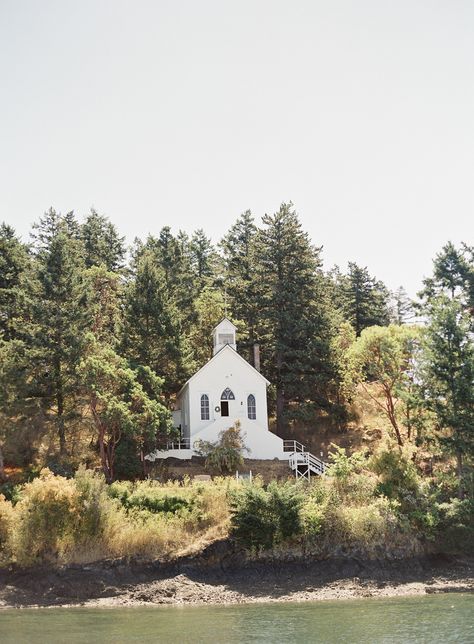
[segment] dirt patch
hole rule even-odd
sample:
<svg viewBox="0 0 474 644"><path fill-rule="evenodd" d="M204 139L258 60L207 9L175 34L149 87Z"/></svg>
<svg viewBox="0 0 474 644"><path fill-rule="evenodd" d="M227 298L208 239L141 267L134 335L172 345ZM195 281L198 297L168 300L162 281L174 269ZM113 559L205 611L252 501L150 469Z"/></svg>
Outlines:
<svg viewBox="0 0 474 644"><path fill-rule="evenodd" d="M295 562L262 561L254 562L239 560L241 553L234 552L231 557L215 548L208 557L185 559L171 563L103 562L85 566L71 566L54 569L8 570L0 571L0 607L65 606L77 605L98 606L128 606L154 604L208 604L318 600L429 594L443 592L474 592L474 560L437 556L395 561L362 561L355 559Z"/></svg>

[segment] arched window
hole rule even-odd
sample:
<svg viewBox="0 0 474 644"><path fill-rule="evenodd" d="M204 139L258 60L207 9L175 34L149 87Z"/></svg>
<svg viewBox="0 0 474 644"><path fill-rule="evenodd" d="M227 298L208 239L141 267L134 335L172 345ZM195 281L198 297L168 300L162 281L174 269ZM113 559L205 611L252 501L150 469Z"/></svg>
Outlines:
<svg viewBox="0 0 474 644"><path fill-rule="evenodd" d="M222 400L235 400L235 397L232 391L228 387L222 392L221 399Z"/></svg>
<svg viewBox="0 0 474 644"><path fill-rule="evenodd" d="M202 396L201 394L201 420L209 420L210 418L209 403L209 398L207 394L203 394Z"/></svg>
<svg viewBox="0 0 474 644"><path fill-rule="evenodd" d="M256 419L256 400L254 395L250 394L247 399L247 408L248 418L254 420Z"/></svg>

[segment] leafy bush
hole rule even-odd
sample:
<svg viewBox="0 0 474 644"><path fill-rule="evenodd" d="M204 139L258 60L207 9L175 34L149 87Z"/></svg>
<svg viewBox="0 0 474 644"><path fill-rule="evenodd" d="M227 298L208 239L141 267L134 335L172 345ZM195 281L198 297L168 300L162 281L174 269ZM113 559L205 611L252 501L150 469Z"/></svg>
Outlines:
<svg viewBox="0 0 474 644"><path fill-rule="evenodd" d="M192 500L186 498L182 495L170 494L166 488L159 487L149 482L134 483L120 482L114 482L109 489L109 494L113 497L119 499L121 503L125 508L130 509L135 508L141 510L147 510L153 513L168 513L175 514L184 509L189 509L192 505Z"/></svg>
<svg viewBox="0 0 474 644"><path fill-rule="evenodd" d="M419 475L409 452L395 448L392 449L388 448L380 451L374 455L370 461L370 469L377 474L379 478L378 493L391 499L395 499L399 501L401 505L401 510L406 513L419 510L422 496L424 492L422 479Z"/></svg>
<svg viewBox="0 0 474 644"><path fill-rule="evenodd" d="M205 465L206 469L224 474L234 472L237 468L243 464L243 454L247 449L244 444L244 440L241 434L240 422L236 421L235 425L226 430L220 432L218 442L199 441L198 451L202 456L206 457Z"/></svg>
<svg viewBox="0 0 474 644"><path fill-rule="evenodd" d="M118 504L109 497L107 486L103 475L80 467L75 476L74 481L78 497L78 511L75 524L74 541L74 546L89 546L93 542L100 542L109 530L119 509Z"/></svg>
<svg viewBox="0 0 474 644"><path fill-rule="evenodd" d="M14 510L10 501L6 500L4 495L0 494L0 563L6 563L10 560L12 553L12 536L13 532Z"/></svg>
<svg viewBox="0 0 474 644"><path fill-rule="evenodd" d="M333 443L331 443L332 452L329 454L330 464L327 470L327 474L338 479L346 479L353 474L362 470L366 464L366 456L364 452L360 451L355 451L349 456L344 448L340 447Z"/></svg>
<svg viewBox="0 0 474 644"><path fill-rule="evenodd" d="M438 536L438 542L442 549L451 552L474 552L474 501L470 499L466 499L462 500L455 498L448 502L437 504L438 516L438 522L437 526Z"/></svg>
<svg viewBox="0 0 474 644"><path fill-rule="evenodd" d="M246 548L256 551L268 549L289 538L300 533L302 528L300 509L304 500L300 491L293 483L280 484L273 482L268 485L266 490L259 485L249 485L244 487L242 491L234 494L231 502L232 516L231 523L233 536Z"/></svg>
<svg viewBox="0 0 474 644"><path fill-rule="evenodd" d="M44 561L54 561L57 557L67 546L68 541L72 539L80 507L80 497L74 481L55 475L48 469L43 469L38 478L25 485L21 497L15 508L18 522L15 537L15 549L17 560L22 564L29 564Z"/></svg>

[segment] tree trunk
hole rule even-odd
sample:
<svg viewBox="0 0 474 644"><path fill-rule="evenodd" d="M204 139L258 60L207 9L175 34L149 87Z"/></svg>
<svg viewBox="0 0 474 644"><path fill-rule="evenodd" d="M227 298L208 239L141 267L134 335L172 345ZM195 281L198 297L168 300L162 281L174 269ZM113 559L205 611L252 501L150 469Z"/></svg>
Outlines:
<svg viewBox="0 0 474 644"><path fill-rule="evenodd" d="M390 421L395 431L396 436L398 445L401 447L403 446L403 441L396 417L395 403L389 389L385 388L385 392L387 404L387 413Z"/></svg>
<svg viewBox="0 0 474 644"><path fill-rule="evenodd" d="M457 455L457 466L458 488L458 499L464 499L463 476L463 456L461 451L458 451L456 457Z"/></svg>
<svg viewBox="0 0 474 644"><path fill-rule="evenodd" d="M281 386L277 386L276 397L276 411L277 431L283 431L284 427L284 411L285 403L284 394L283 390Z"/></svg>
<svg viewBox="0 0 474 644"><path fill-rule="evenodd" d="M280 432L284 429L284 420L283 416L284 412L285 402L283 386L281 382L281 370L283 362L281 351L277 351L276 358L277 375L276 390L276 415L277 431Z"/></svg>
<svg viewBox="0 0 474 644"><path fill-rule="evenodd" d="M111 474L108 465L104 436L104 432L103 428L100 428L99 431L98 444L99 442L99 450L102 468L106 479L107 483L111 483Z"/></svg>
<svg viewBox="0 0 474 644"><path fill-rule="evenodd" d="M61 373L61 366L59 362L56 366L56 394L57 412L58 422L57 420L58 428L60 455L63 456L66 454L65 428L64 423L64 398Z"/></svg>
<svg viewBox="0 0 474 644"><path fill-rule="evenodd" d="M4 465L3 450L1 444L0 447L0 482L2 482L6 481L7 477L5 471Z"/></svg>

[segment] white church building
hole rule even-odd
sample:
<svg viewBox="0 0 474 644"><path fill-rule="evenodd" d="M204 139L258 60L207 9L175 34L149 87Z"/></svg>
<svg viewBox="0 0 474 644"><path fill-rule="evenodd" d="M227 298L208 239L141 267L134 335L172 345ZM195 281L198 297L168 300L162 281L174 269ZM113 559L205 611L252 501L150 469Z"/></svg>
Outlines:
<svg viewBox="0 0 474 644"><path fill-rule="evenodd" d="M275 459L288 460L288 453L284 451L284 441L268 430L267 387L270 384L262 374L237 353L236 336L236 328L232 322L225 317L213 331L213 357L187 381L178 394L173 418L175 427L180 428L181 440L168 444L167 449L156 451L147 457L150 460L172 457L188 459L197 454L199 441L218 441L220 432L229 428L239 421L245 445L248 450L245 456L252 459Z"/></svg>

